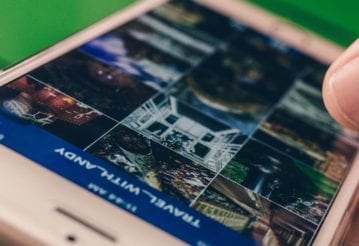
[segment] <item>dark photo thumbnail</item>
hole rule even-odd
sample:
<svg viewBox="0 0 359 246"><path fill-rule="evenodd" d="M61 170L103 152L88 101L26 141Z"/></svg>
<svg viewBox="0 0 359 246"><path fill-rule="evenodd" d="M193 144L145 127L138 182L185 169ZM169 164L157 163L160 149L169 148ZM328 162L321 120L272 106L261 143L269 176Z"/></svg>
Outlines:
<svg viewBox="0 0 359 246"><path fill-rule="evenodd" d="M268 51L265 43L255 44L251 43L247 43L234 39L227 45L223 45L217 54L204 62L200 68L205 73L211 74L221 81L213 84L213 80L208 82L205 80L199 81L199 87L204 89L208 86L212 96L223 100L225 92L227 96L226 102L230 104L234 103L238 100L249 104L249 108L253 107L252 111L256 111L256 107L264 107L266 103L271 104L277 102L294 82L294 75L284 66L274 59L274 55L271 49ZM260 104L258 106L252 104Z"/></svg>
<svg viewBox="0 0 359 246"><path fill-rule="evenodd" d="M348 163L341 160L335 160L337 159L329 160L324 159L319 156L314 154L310 155L306 152L301 149L291 146L280 140L260 130L254 134L254 139L258 140L263 143L277 150L278 150L284 154L296 159L309 166L320 172L326 176L340 183L345 176L347 172L349 167Z"/></svg>
<svg viewBox="0 0 359 246"><path fill-rule="evenodd" d="M166 22L175 28L212 45L218 45L229 38L235 30L234 25L228 18L213 11L193 1L186 1L179 0L175 1L172 1L157 8L153 11L150 14Z"/></svg>
<svg viewBox="0 0 359 246"><path fill-rule="evenodd" d="M239 29L233 37L231 42L233 47L240 47L245 50L250 50L253 56L261 57L269 66L274 65L278 66L283 69L289 70L293 77L297 77L308 67L307 63L308 61L304 55L296 50L292 48L285 43L275 38L258 32L252 29L245 27L246 28Z"/></svg>
<svg viewBox="0 0 359 246"><path fill-rule="evenodd" d="M266 99L273 96L272 91L266 91L267 87L271 89L275 87L276 82L272 81L270 76L266 76L261 65L255 62L252 58L243 56L239 58L232 59L224 54L217 54L209 59L201 66L184 79L188 87L195 96L203 103L213 108L235 114L249 114L255 119L259 119L271 106L270 101Z"/></svg>
<svg viewBox="0 0 359 246"><path fill-rule="evenodd" d="M17 119L26 122L35 124L43 128L57 136L81 148L85 148L116 124L116 122L106 117L97 111L56 90L51 87L42 84L30 78L23 77L0 88L0 101L2 110Z"/></svg>
<svg viewBox="0 0 359 246"><path fill-rule="evenodd" d="M326 110L323 102L321 90L318 89L298 79L293 89L289 92L280 104L279 108L291 115L311 125L321 129L326 129L334 133L340 133L342 129L329 114Z"/></svg>
<svg viewBox="0 0 359 246"><path fill-rule="evenodd" d="M254 46L236 45L233 42L231 45L222 47L221 51L211 57L195 69L182 80L168 90L173 96L197 109L202 112L212 117L217 118L231 126L239 129L245 134L251 134L256 127L259 121L268 113L271 108L284 94L293 82L293 79L288 70L280 65L273 62L266 52L262 52L260 48Z"/></svg>
<svg viewBox="0 0 359 246"><path fill-rule="evenodd" d="M42 67L31 73L35 77L58 89L63 92L117 120L120 121L145 101L156 93L155 90L131 78L111 67L90 58L76 51L68 54Z"/></svg>
<svg viewBox="0 0 359 246"><path fill-rule="evenodd" d="M121 34L125 33L136 39L148 44L149 45L184 62L194 66L201 62L207 56L214 52L216 48L202 41L180 31L150 15L144 15L114 31L114 34L118 33Z"/></svg>
<svg viewBox="0 0 359 246"><path fill-rule="evenodd" d="M91 153L110 162L122 170L132 175L156 189L165 193L170 196L188 204L199 195L201 191L205 188L215 175L213 172L190 160L181 156L174 152L152 141L122 125L119 125L88 150Z"/></svg>
<svg viewBox="0 0 359 246"><path fill-rule="evenodd" d="M267 146L260 143L254 140L250 140L229 163L224 169L221 174L235 182L244 186L256 193L261 195L272 201L273 201L304 218L318 225L326 212L339 184L299 161L284 155Z"/></svg>
<svg viewBox="0 0 359 246"><path fill-rule="evenodd" d="M203 194L196 202L193 207L200 212L232 229L253 239L260 245L274 246L281 245L308 245L315 231L316 225L292 213L287 210L276 205L243 187L234 183L223 177L218 176Z"/></svg>
<svg viewBox="0 0 359 246"><path fill-rule="evenodd" d="M122 123L127 126L149 138L195 161L216 172L222 169L240 148L243 142L246 137L237 129L232 128L204 115L190 107L180 102L173 97L164 94L160 94L145 103L125 119Z"/></svg>
<svg viewBox="0 0 359 246"><path fill-rule="evenodd" d="M293 117L285 111L279 109L274 112L254 135L254 137L271 145L272 143L270 139L274 138L286 144L278 149L285 152L286 147L284 146L288 145L304 152L313 159L317 160L315 167L328 176L336 180L340 180L343 178L351 164L357 152L357 148L349 142L346 138L324 131Z"/></svg>
<svg viewBox="0 0 359 246"><path fill-rule="evenodd" d="M79 48L80 51L99 61L115 68L120 72L145 84L159 90L171 83L178 80L190 67L190 65L151 46L134 38L129 35L124 33L120 34L107 34L91 41Z"/></svg>

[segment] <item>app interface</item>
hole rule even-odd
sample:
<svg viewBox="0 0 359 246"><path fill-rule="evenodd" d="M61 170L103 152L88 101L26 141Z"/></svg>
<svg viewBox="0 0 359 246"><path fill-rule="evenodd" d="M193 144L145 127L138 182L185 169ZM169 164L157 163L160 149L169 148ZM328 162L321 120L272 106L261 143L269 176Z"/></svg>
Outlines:
<svg viewBox="0 0 359 246"><path fill-rule="evenodd" d="M1 143L85 188L91 192L132 213L188 243L202 245L233 243L268 245L307 245L312 241L350 167L357 150L356 136L353 132L343 129L333 121L324 108L321 96L321 82L327 67L280 42L191 1L171 1L76 49L14 81L0 88L0 132L3 136Z"/></svg>

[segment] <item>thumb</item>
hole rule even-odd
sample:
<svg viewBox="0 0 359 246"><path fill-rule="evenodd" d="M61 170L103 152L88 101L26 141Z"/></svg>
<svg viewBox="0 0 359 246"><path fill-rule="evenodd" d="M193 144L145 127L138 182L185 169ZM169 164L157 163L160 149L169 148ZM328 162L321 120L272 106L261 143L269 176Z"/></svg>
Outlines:
<svg viewBox="0 0 359 246"><path fill-rule="evenodd" d="M338 122L344 126L355 130L359 130L359 41L357 41L332 64L325 77L323 88L323 94L324 102L329 112Z"/></svg>

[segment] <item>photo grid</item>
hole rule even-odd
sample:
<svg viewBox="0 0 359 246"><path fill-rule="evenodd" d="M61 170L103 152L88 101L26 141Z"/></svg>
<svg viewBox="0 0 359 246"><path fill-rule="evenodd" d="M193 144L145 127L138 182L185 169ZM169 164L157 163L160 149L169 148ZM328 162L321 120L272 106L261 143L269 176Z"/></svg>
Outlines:
<svg viewBox="0 0 359 246"><path fill-rule="evenodd" d="M178 200L235 231L245 234L262 245L307 245L315 234L352 162L357 150L355 134L343 129L332 120L322 104L320 86L325 66L311 62L277 40L271 39L191 1L177 0L165 4L49 63L0 89L0 110L25 124L35 124L111 164L156 189Z"/></svg>

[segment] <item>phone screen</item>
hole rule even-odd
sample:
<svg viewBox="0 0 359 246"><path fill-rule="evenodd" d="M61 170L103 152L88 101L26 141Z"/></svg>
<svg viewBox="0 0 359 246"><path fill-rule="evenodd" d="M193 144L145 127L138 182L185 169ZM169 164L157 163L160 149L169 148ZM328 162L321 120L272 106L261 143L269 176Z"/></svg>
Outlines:
<svg viewBox="0 0 359 246"><path fill-rule="evenodd" d="M321 97L321 82L327 66L278 41L192 1L174 1L162 5L131 21L38 68L27 75L0 87L0 123L1 143L41 165L186 242L198 245L235 243L273 245L283 244L306 245L313 240L356 154L356 135L336 124L326 112Z"/></svg>

